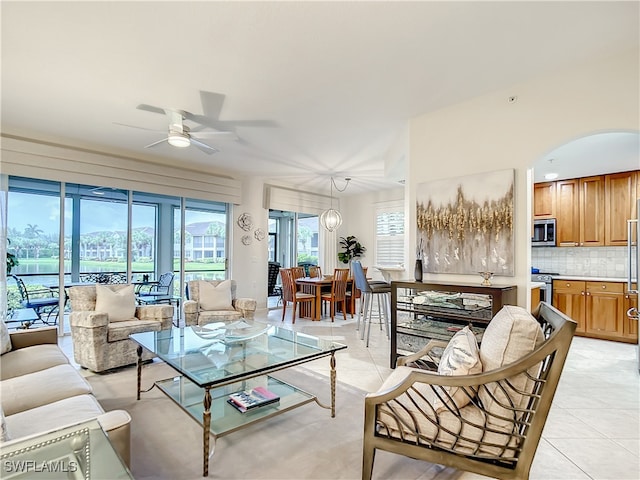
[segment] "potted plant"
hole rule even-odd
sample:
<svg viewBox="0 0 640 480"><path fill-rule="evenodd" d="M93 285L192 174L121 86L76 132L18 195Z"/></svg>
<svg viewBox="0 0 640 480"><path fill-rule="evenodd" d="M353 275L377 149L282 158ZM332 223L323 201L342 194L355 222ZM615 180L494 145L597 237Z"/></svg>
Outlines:
<svg viewBox="0 0 640 480"><path fill-rule="evenodd" d="M361 244L355 236L348 236L346 237L342 237L339 243L343 250L338 253L338 258L342 263L349 264L354 258L358 258L362 256L366 251L366 247Z"/></svg>

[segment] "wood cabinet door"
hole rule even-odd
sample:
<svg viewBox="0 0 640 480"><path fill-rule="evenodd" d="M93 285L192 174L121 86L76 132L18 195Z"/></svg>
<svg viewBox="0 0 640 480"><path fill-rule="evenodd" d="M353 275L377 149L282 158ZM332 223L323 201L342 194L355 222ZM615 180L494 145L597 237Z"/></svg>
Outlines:
<svg viewBox="0 0 640 480"><path fill-rule="evenodd" d="M623 173L610 174L605 176L605 245L618 246L626 246L627 242L627 219L637 218L636 207L636 172L621 172ZM635 229L633 232L633 240L635 243Z"/></svg>
<svg viewBox="0 0 640 480"><path fill-rule="evenodd" d="M586 282L580 281L574 281L554 280L553 285L553 306L560 310L572 319L577 322L576 333L582 333L586 332L586 307L585 296Z"/></svg>
<svg viewBox="0 0 640 480"><path fill-rule="evenodd" d="M606 282L586 282L586 302L587 332L603 338L618 339L623 336L624 297L623 292L624 287L622 283Z"/></svg>
<svg viewBox="0 0 640 480"><path fill-rule="evenodd" d="M556 181L556 212L557 216L556 235L556 246L578 246L580 241L580 215L579 192L579 179L574 179L570 180Z"/></svg>
<svg viewBox="0 0 640 480"><path fill-rule="evenodd" d="M634 343L638 342L638 321L629 319L626 313L630 308L638 308L638 294L633 294L625 293L624 297L623 320L623 336L628 339ZM632 287L634 290L638 287L634 285Z"/></svg>
<svg viewBox="0 0 640 480"><path fill-rule="evenodd" d="M604 236L605 211L604 204L605 180L604 176L595 176L580 179L580 240L580 246L603 246L605 241Z"/></svg>
<svg viewBox="0 0 640 480"><path fill-rule="evenodd" d="M555 182L534 183L533 193L534 191L533 214L534 219L556 218L556 197Z"/></svg>

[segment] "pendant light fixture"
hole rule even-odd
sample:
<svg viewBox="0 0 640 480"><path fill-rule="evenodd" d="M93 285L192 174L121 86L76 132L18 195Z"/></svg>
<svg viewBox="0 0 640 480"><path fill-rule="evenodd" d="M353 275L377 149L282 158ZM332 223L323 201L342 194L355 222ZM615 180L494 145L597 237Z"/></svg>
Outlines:
<svg viewBox="0 0 640 480"><path fill-rule="evenodd" d="M342 189L338 188L333 177L331 177L331 182L330 189L331 187L330 200L330 208L322 213L320 217L320 221L323 227L330 232L332 232L338 229L342 223L342 217L339 211L333 208L333 188L335 187L337 191L341 192L345 191L351 179L350 177L345 178L346 183Z"/></svg>

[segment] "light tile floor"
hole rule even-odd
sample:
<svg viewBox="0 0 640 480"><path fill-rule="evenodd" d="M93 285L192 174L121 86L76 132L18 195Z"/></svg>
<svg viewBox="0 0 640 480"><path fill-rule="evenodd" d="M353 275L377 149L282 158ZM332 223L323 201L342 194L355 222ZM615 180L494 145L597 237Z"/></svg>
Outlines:
<svg viewBox="0 0 640 480"><path fill-rule="evenodd" d="M638 370L638 347L634 345L576 337L573 342L544 432L531 471L531 479L600 479L605 480L640 479L640 378ZM356 329L356 318L345 320L338 318L333 323L328 319L317 322L299 318L292 326L290 307L284 323L295 330L347 344L348 348L336 354L338 380L366 391L376 391L391 371L389 364L389 343L385 331L378 325L372 326L370 343L368 349ZM255 319L280 325L283 311L279 308L259 312ZM485 477L444 469L436 475L438 480L449 479L465 480ZM326 358L303 365L317 372L328 375L329 363ZM72 359L70 337L66 336L60 340L63 348Z"/></svg>

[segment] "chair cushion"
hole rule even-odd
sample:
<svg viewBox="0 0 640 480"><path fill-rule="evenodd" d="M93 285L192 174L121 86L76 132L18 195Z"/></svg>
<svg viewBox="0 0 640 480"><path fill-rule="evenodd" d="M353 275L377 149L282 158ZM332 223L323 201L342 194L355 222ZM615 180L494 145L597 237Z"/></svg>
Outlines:
<svg viewBox="0 0 640 480"><path fill-rule="evenodd" d="M128 339L129 335L137 333L152 331L160 331L162 328L162 322L155 320L151 320L133 319L135 320L120 321L108 324L107 341L112 342Z"/></svg>
<svg viewBox="0 0 640 480"><path fill-rule="evenodd" d="M0 379L4 380L15 377L40 371L54 366L68 364L69 360L59 347L54 344L39 344L14 350L3 356L1 360Z"/></svg>
<svg viewBox="0 0 640 480"><path fill-rule="evenodd" d="M517 440L511 434L511 427L495 427L489 431L486 427L487 415L472 403L458 409L459 416L447 409L436 413L434 406L437 396L429 385L422 383L413 383L414 388L400 395L393 401L380 405L377 417L378 430L383 434L408 442L414 442L422 444L431 444L463 454L474 454L480 457L488 457L499 456L512 457L515 453L512 447L517 445ZM406 378L412 367L398 366L389 376L378 391L382 392L393 388ZM476 451L479 440L483 440L480 449ZM438 375L434 371L431 375Z"/></svg>
<svg viewBox="0 0 640 480"><path fill-rule="evenodd" d="M0 384L0 391L2 399L2 406L7 417L19 412L34 408L66 398L77 395L92 393L91 387L75 368L69 364L56 366L36 372L4 380Z"/></svg>
<svg viewBox="0 0 640 480"><path fill-rule="evenodd" d="M198 318L198 324L202 325L215 322L237 320L242 318L242 313L238 311L234 310L218 310L216 311L200 311Z"/></svg>
<svg viewBox="0 0 640 480"><path fill-rule="evenodd" d="M0 355L6 353L10 351L12 347L11 345L11 341L7 326L4 321L0 320Z"/></svg>
<svg viewBox="0 0 640 480"><path fill-rule="evenodd" d="M199 302L201 310L229 310L233 311L231 289L231 280L225 280L216 285L214 285L208 282L199 282Z"/></svg>
<svg viewBox="0 0 640 480"><path fill-rule="evenodd" d="M136 303L133 285L129 285L116 291L104 285L96 284L96 302L95 311L101 313L107 313L110 322L128 321L135 317L135 313Z"/></svg>
<svg viewBox="0 0 640 480"><path fill-rule="evenodd" d="M444 351L438 366L438 374L451 376L458 375L465 375L481 373L482 369L476 337L469 327L465 326L452 337ZM435 404L437 411L445 409L445 402L452 408L454 404L460 408L468 404L470 400L469 396L461 389L457 387L442 387L443 393L444 403L440 398L436 399Z"/></svg>
<svg viewBox="0 0 640 480"><path fill-rule="evenodd" d="M535 318L525 309L519 306L505 305L493 318L484 332L480 348L480 356L484 373L513 363L530 353L544 341L544 334L540 325ZM508 379L513 388L506 392L495 384L490 384L493 388L489 387L480 391L479 396L485 408L495 415L513 418L512 410L503 408L500 404L512 405L516 408L524 408L528 397L521 395L518 391L531 392L534 384L524 372ZM489 422L495 425L505 425L511 422L491 416ZM536 378L539 366L534 366L528 372Z"/></svg>

